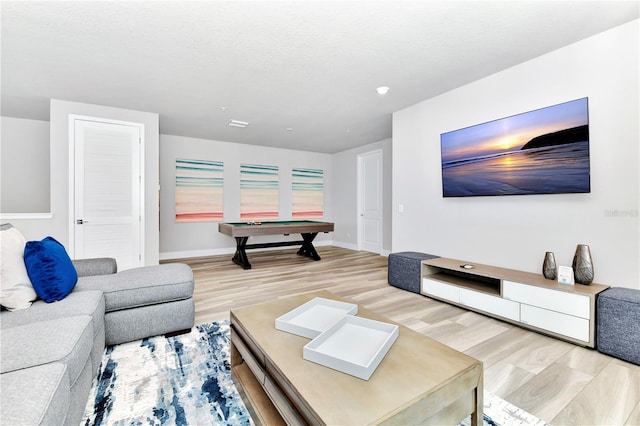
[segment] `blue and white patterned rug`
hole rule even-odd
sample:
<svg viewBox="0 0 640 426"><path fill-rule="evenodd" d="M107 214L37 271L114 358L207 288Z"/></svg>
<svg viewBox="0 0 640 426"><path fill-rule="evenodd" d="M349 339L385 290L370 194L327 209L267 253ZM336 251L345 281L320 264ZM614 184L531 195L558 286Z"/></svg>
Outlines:
<svg viewBox="0 0 640 426"><path fill-rule="evenodd" d="M188 334L167 338L160 336L110 347L106 349L98 375L94 380L82 424L91 425L213 425L219 424L238 425L253 425L251 418L235 387L230 374L229 338L230 334L228 321L199 325Z"/></svg>
<svg viewBox="0 0 640 426"><path fill-rule="evenodd" d="M82 422L84 426L99 425L253 425L251 418L231 378L229 350L230 333L228 321L198 325L188 334L167 338L160 336L106 348L99 374L94 379ZM528 413L485 391L484 426L529 425L542 426L547 424ZM469 418L460 425L469 424Z"/></svg>

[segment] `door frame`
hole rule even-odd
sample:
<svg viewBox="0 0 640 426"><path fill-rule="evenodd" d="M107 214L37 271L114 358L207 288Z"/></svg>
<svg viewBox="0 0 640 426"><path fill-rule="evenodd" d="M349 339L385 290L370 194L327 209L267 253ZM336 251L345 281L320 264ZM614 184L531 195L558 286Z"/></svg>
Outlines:
<svg viewBox="0 0 640 426"><path fill-rule="evenodd" d="M143 123L74 114L69 114L69 127L68 131L69 139L68 164L69 184L68 207L67 219L69 238L69 243L67 248L69 256L75 260L75 160L75 121L91 121L99 123L121 125L136 127L139 129L139 171L140 175L139 196L139 239L140 261L145 264L145 226L146 220L145 201L145 126Z"/></svg>
<svg viewBox="0 0 640 426"><path fill-rule="evenodd" d="M376 149L371 151L365 152L357 155L357 240L357 249L362 250L364 245L363 242L363 208L364 182L362 178L363 166L364 158L373 155L379 156L378 171L378 196L381 203L380 210L380 216L378 233L379 237L378 254L382 254L383 246L384 215L383 198L383 170L383 149Z"/></svg>

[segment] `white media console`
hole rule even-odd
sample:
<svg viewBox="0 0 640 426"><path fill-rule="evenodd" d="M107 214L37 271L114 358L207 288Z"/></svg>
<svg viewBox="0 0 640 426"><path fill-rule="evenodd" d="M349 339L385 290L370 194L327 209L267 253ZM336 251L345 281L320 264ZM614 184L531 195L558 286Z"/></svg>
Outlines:
<svg viewBox="0 0 640 426"><path fill-rule="evenodd" d="M545 279L542 275L445 258L437 258L422 261L421 294L488 315L575 343L584 346L595 347L595 304L597 295L610 287L602 284L580 285L564 285L552 280Z"/></svg>

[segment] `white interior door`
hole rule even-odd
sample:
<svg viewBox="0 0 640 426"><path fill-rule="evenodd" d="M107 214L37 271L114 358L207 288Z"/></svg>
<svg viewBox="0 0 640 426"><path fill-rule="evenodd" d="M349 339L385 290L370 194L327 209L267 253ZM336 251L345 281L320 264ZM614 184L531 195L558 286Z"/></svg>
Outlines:
<svg viewBox="0 0 640 426"><path fill-rule="evenodd" d="M72 241L74 258L112 257L116 259L119 271L143 265L143 219L141 209L142 193L141 152L143 125L135 125L79 119L73 119L74 175Z"/></svg>
<svg viewBox="0 0 640 426"><path fill-rule="evenodd" d="M382 200L382 152L378 150L358 156L358 207L359 212L358 223L358 249L376 253L381 253L382 247L382 213L383 209Z"/></svg>

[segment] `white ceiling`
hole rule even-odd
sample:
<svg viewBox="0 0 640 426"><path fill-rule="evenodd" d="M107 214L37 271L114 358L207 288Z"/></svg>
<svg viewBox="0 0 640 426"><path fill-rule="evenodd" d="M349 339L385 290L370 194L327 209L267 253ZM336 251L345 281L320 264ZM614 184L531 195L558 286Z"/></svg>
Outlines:
<svg viewBox="0 0 640 426"><path fill-rule="evenodd" d="M391 137L391 113L639 17L639 1L388 1L350 1L50 2L1 2L1 112L3 116L48 120L50 98L160 113L160 133L319 152L333 153ZM230 119L251 122L245 130L227 126ZM375 87L390 86L388 96L377 96Z"/></svg>

